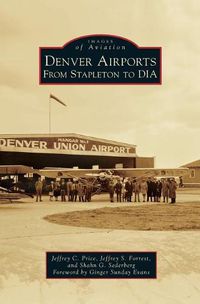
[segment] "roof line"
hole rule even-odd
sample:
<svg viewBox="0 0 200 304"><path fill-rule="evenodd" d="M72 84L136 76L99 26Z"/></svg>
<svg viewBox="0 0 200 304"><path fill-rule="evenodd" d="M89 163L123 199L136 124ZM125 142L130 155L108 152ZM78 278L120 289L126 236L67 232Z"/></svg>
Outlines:
<svg viewBox="0 0 200 304"><path fill-rule="evenodd" d="M47 138L58 137L76 137L82 139L86 139L90 140L99 141L105 143L115 144L119 145L119 144L128 146L132 147L136 147L136 145L117 141L105 139L90 136L74 133L60 133L62 134L57 133L53 133L49 134L47 133L43 134L37 133L35 134L0 134L0 137L3 138L11 138L9 137L16 138L25 137L29 138L34 137L43 137Z"/></svg>

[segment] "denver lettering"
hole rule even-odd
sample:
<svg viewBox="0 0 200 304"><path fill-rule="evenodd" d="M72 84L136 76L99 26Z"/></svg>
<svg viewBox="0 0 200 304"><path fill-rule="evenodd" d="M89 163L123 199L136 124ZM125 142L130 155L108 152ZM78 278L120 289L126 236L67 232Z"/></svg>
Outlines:
<svg viewBox="0 0 200 304"><path fill-rule="evenodd" d="M0 147L9 147L26 148L32 148L47 149L47 142L43 141L35 140L27 140L21 139L23 140L17 139L0 139Z"/></svg>
<svg viewBox="0 0 200 304"><path fill-rule="evenodd" d="M92 66L91 58L87 57L80 57L74 58L70 57L66 58L62 57L55 57L51 55L46 55L45 58L45 66L80 66Z"/></svg>

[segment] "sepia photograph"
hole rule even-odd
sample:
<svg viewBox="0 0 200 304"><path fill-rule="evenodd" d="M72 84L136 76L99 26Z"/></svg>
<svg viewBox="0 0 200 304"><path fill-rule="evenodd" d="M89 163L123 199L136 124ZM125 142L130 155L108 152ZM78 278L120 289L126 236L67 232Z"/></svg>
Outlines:
<svg viewBox="0 0 200 304"><path fill-rule="evenodd" d="M200 5L198 1L174 0L149 1L145 0L105 1L80 0L21 1L9 0L1 4L0 32L1 46L0 67L1 114L0 127L0 246L1 265L0 280L0 302L6 304L63 304L67 302L74 304L132 303L137 304L193 304L199 302L200 256L199 234L200 226L200 145L198 138L200 129L199 42L198 37Z"/></svg>

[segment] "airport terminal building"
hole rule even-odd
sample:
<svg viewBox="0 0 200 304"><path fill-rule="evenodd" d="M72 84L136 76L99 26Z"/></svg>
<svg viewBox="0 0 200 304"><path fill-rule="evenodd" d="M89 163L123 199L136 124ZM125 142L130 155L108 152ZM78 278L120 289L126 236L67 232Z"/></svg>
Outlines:
<svg viewBox="0 0 200 304"><path fill-rule="evenodd" d="M33 167L35 169L40 169L46 167L56 167L71 168L75 167L88 169L95 168L154 168L154 157L139 157L136 152L136 146L129 144L77 134L70 134L50 134L8 135L0 135L0 165L24 165Z"/></svg>

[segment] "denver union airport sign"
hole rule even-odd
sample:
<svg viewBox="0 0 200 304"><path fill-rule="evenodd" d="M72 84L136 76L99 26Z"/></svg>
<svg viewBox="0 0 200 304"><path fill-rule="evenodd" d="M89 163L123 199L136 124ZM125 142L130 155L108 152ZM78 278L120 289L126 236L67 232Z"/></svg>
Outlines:
<svg viewBox="0 0 200 304"><path fill-rule="evenodd" d="M75 154L82 155L80 154L93 155L119 155L117 156L131 155L135 154L135 146L127 144L116 144L105 142L99 142L95 140L85 139L74 136L52 137L42 137L44 138L36 137L11 137L7 136L9 137L0 138L0 150L3 151L24 152L45 153L70 154Z"/></svg>
<svg viewBox="0 0 200 304"><path fill-rule="evenodd" d="M157 84L161 84L162 73L161 70L161 47L141 47L132 41L122 37L105 34L98 34L79 37L68 42L63 47L39 47L39 82L44 85L53 84L119 84L145 84L150 85Z"/></svg>

